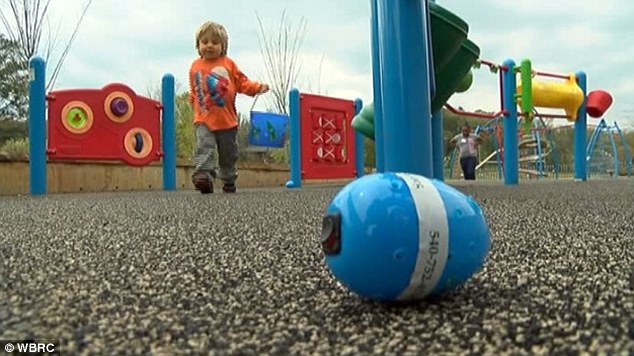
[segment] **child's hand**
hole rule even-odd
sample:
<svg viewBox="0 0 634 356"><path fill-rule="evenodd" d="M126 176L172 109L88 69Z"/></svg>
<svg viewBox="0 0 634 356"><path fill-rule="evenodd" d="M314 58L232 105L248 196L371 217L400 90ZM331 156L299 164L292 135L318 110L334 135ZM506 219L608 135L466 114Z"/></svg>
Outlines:
<svg viewBox="0 0 634 356"><path fill-rule="evenodd" d="M269 91L269 86L266 84L261 84L260 88L258 93L265 93Z"/></svg>

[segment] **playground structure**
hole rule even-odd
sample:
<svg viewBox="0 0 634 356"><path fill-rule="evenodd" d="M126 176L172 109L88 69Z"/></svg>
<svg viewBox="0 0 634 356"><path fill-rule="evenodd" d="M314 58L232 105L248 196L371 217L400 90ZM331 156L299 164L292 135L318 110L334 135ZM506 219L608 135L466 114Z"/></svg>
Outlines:
<svg viewBox="0 0 634 356"><path fill-rule="evenodd" d="M632 160L629 146L621 129L615 121L613 125L608 125L605 119L601 119L599 123L595 128L587 146L587 160L589 167L588 175L598 175L602 172L607 172L609 176L617 177L622 174L626 175L630 177L632 173ZM623 160L620 159L617 139L620 141L623 152ZM601 138L608 138L611 151L605 149L605 141Z"/></svg>
<svg viewBox="0 0 634 356"><path fill-rule="evenodd" d="M523 115L524 129L518 132L519 172L538 179L552 175L555 179L559 178L561 171L560 166L561 156L554 138L554 132L570 128L572 125L550 126L544 120L544 116L557 117L559 115L545 115L532 108L532 115ZM595 127L594 132L586 147L588 168L596 175L605 174L616 178L620 175L631 176L631 165L630 150L622 131L615 122L613 126L608 126L603 117L598 125L588 124L588 128ZM481 160L476 169L480 168L490 163L497 163L498 177L503 179L504 151L500 116L496 117L483 125L478 125L475 130L476 134L487 136L491 138L493 145L493 151L485 158ZM600 118L610 106L612 101L610 94L602 90L595 90L588 94L587 101L588 112L591 117ZM457 148L451 151L449 167L449 177L455 177ZM604 142L599 140L602 132L609 132L606 137L610 139L611 152L606 151ZM620 142L623 154L619 155L619 145L616 141ZM531 110L530 105L526 110ZM605 164L608 159L610 164ZM554 100L551 96L548 100Z"/></svg>
<svg viewBox="0 0 634 356"><path fill-rule="evenodd" d="M468 26L462 19L433 2L423 1L418 4L388 4L378 1L372 1L372 47L374 90L375 102L365 107L353 121L353 127L367 137L375 140L377 172L390 171L408 172L441 179L443 175L443 148L441 107L453 93L467 90L472 79L470 69L479 56L479 47L467 38ZM422 100L410 100L413 92L420 96ZM398 145L385 145L383 141L401 143ZM425 113L434 114L430 121L425 118ZM412 46L408 43L420 43L420 46ZM378 17L383 18L379 24Z"/></svg>
<svg viewBox="0 0 634 356"><path fill-rule="evenodd" d="M560 152L553 137L554 133L559 128L553 128L549 127L540 115L536 113L528 132L519 132L519 138L521 139L518 144L519 165L518 172L525 174L530 178L534 177L538 179L552 175L555 179L559 178L560 172ZM528 120L524 119L526 129ZM503 155L500 160L503 165ZM548 164L548 158L550 158L550 164Z"/></svg>
<svg viewBox="0 0 634 356"><path fill-rule="evenodd" d="M142 166L162 159L163 175L163 190L176 190L176 167L174 109L175 96L174 91L174 77L169 74L163 75L161 102L137 95L133 90L123 84L115 83L107 85L100 89L74 89L45 92L46 64L41 57L33 57L30 62L30 67L34 75L29 84L29 185L30 193L36 195L47 193L47 160L85 160L122 161L132 166Z"/></svg>
<svg viewBox="0 0 634 356"><path fill-rule="evenodd" d="M468 26L458 17L432 2L422 1L423 12L416 10L412 4L401 4L391 7L380 1L372 1L372 33L374 93L375 102L363 108L353 122L353 127L370 139L375 140L377 172L390 171L408 172L444 180L444 151L442 127L442 107L461 115L492 119L502 118L504 128L501 149L504 157L503 176L506 185L518 184L520 166L518 124L520 118L524 120L524 133L531 133L535 116L546 118L564 118L574 124L574 179L587 181L586 144L587 115L601 117L609 105L591 106L586 87L586 75L582 70L575 73L561 74L533 70L530 60L524 59L518 67L511 58L501 64L479 59L479 48L467 38ZM472 82L471 68L484 64L500 74L501 109L493 114L472 113L454 109L446 102L454 93L467 90ZM564 109L564 114L535 114L538 108ZM457 77L447 78L442 76L443 70L451 70ZM421 43L422 45L402 50L405 43ZM414 92L421 100L409 100ZM387 145L384 143L397 141L399 145ZM403 82L401 78L417 78ZM540 167L544 164L537 161L538 172ZM551 80L542 80L538 77L545 77ZM414 62L410 58L421 59Z"/></svg>
<svg viewBox="0 0 634 356"><path fill-rule="evenodd" d="M353 101L305 93L301 93L296 88L289 92L290 114L290 179L285 186L289 188L300 188L303 179L329 179L361 177L364 173L362 136L351 127L352 118L358 113L362 105L361 100Z"/></svg>
<svg viewBox="0 0 634 356"><path fill-rule="evenodd" d="M295 90L290 92L291 126L291 177L286 187L300 187L302 179L347 178L360 177L363 173L362 134L376 141L376 172L393 171L406 172L444 180L444 150L442 126L442 108L464 115L490 118L503 122L503 134L496 132L498 139L498 169L506 184L517 184L520 161L518 135L518 118L523 118L526 132L530 132L535 116L535 107L559 108L565 110L565 115L541 114L546 117L567 119L574 122L576 143L574 148L575 179L587 180L585 73L560 75L532 70L530 61L524 60L518 69L510 59L499 65L480 59L480 48L468 38L468 25L456 15L431 1L421 0L421 6L372 0L372 53L375 102L361 108L361 103L349 101L355 109L351 118L345 112L341 124L332 130L310 125L313 108L304 110L301 96L311 97ZM74 149L46 148L46 95L42 83L31 82L31 152L31 192L46 192L46 156L50 159L123 159L127 164L140 165L163 158L164 189L173 189L175 159L173 117L173 100L168 102L171 76L165 76L163 102L154 104L163 117L162 141L156 128L149 130L138 127L122 140L125 153L112 153L109 157L90 155L81 147L80 154L70 154ZM452 94L468 90L473 80L471 69L484 64L496 69L500 76L501 110L491 115L462 112L447 103ZM92 117L92 108L100 98L92 98L92 105L63 107L60 112L49 110L49 117L71 116L76 119L58 121L62 123L48 130L64 140L81 139L95 122L100 126L102 121ZM135 107L125 96L107 98L112 107L104 106L105 114L113 124L117 122L119 106ZM142 106L152 104L124 87L105 87L101 90L112 90L139 99ZM536 80L537 75L564 80L563 84ZM543 162L537 159L533 170L543 176ZM44 64L33 60L31 68L42 67L39 76L43 78ZM412 93L417 93L422 100L411 100ZM532 132L533 140L540 141L539 133ZM330 141L323 144L313 141L317 138ZM163 151L150 149L163 144ZM539 151L545 147L540 143L534 147ZM342 142L334 142L332 138L340 138ZM522 76L517 86L517 74ZM405 81L401 78L421 78ZM409 43L422 43L411 47Z"/></svg>
<svg viewBox="0 0 634 356"><path fill-rule="evenodd" d="M592 134L586 147L586 157L588 168L588 179L592 176L616 177L623 176L632 177L632 159L628 143L623 132L615 121L611 126L602 118L598 124L589 124L587 128L593 128ZM519 172L526 174L530 178L550 177L557 179L564 175L565 169L561 167L562 157L554 138L555 132L571 128L570 125L548 127L541 117L536 117L530 135L523 138L519 143ZM498 178L502 180L503 152L499 147L502 141L492 132L500 132L499 120L495 119L475 128L476 133L487 135L491 138L494 148L493 152L480 162L476 169L491 163L496 163L498 172ZM450 157L449 176L454 177L457 150L453 149Z"/></svg>
<svg viewBox="0 0 634 356"><path fill-rule="evenodd" d="M546 171L547 159L550 155L553 168L552 173L556 179L559 175L559 153L553 138L552 132L540 116L533 123L528 136L523 132L518 133L520 140L518 144L519 165L518 172L539 178L548 176L549 172ZM495 164L497 169L497 175L498 179L503 179L504 161L504 151L501 118L497 117L488 121L482 125L478 125L473 132L477 135L488 137L492 142L493 150L488 156L480 160L476 167L476 171L491 164ZM458 150L455 146L450 155L449 162L449 177L456 177L458 157Z"/></svg>
<svg viewBox="0 0 634 356"><path fill-rule="evenodd" d="M174 105L174 78L170 75L164 75L162 83L162 102L140 96L123 84L117 83L109 84L100 89L73 89L45 92L45 61L37 56L29 62L35 75L30 84L30 116L29 137L31 144L29 170L29 188L32 195L47 194L47 160L86 160L121 161L132 166L142 166L162 159L163 190L175 190L176 184ZM287 187L300 187L303 179L330 179L359 177L363 175L363 138L351 128L351 121L362 105L360 100L352 101L291 91L291 178L287 183ZM288 119L286 115L252 111L248 141L251 146L284 147Z"/></svg>

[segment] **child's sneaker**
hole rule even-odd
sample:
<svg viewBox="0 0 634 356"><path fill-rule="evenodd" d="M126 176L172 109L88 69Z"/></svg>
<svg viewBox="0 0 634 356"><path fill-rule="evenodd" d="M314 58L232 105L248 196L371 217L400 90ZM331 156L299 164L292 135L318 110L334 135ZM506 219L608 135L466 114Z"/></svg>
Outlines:
<svg viewBox="0 0 634 356"><path fill-rule="evenodd" d="M223 192L226 193L235 193L236 191L236 187L234 183L228 184L230 183L225 183L223 186Z"/></svg>
<svg viewBox="0 0 634 356"><path fill-rule="evenodd" d="M192 177L192 182L196 189L200 191L203 194L213 193L213 178L210 173L200 171L195 173Z"/></svg>

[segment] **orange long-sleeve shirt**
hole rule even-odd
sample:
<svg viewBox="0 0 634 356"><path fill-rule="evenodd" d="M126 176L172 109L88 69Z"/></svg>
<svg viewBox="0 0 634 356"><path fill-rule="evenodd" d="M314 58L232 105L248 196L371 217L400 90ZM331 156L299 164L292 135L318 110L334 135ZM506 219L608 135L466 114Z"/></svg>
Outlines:
<svg viewBox="0 0 634 356"><path fill-rule="evenodd" d="M213 60L198 58L192 63L189 73L190 94L189 98L194 110L194 123L205 123L210 130L219 130L233 128L239 125L235 105L235 98L237 93L242 93L251 96L258 94L262 84L258 82L249 80L240 70L233 60L226 56L222 56ZM212 74L221 81L219 97L212 98L209 82L209 78Z"/></svg>

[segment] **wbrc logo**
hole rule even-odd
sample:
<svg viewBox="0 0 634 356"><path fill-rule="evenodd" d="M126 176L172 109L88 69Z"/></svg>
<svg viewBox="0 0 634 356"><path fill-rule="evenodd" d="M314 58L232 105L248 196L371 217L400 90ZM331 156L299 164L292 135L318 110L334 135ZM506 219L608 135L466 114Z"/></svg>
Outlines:
<svg viewBox="0 0 634 356"><path fill-rule="evenodd" d="M13 355L29 354L30 355L36 354L57 355L61 354L58 348L58 341L54 340L22 340L10 341L6 340L2 342L4 351Z"/></svg>

